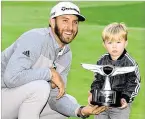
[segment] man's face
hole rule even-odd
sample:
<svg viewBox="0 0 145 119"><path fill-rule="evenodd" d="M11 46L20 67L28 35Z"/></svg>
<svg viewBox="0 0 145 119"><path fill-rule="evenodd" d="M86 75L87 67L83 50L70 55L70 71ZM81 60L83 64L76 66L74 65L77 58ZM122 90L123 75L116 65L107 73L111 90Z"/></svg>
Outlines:
<svg viewBox="0 0 145 119"><path fill-rule="evenodd" d="M56 17L55 21L55 25L54 30L55 33L59 39L63 44L68 44L74 39L78 32L78 23L79 25L78 17L74 15L64 15Z"/></svg>

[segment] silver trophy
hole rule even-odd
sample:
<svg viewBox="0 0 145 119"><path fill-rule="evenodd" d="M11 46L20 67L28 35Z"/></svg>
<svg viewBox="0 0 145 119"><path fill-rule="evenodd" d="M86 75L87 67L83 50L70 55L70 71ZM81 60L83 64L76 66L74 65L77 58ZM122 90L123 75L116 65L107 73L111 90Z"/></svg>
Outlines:
<svg viewBox="0 0 145 119"><path fill-rule="evenodd" d="M121 92L119 91L115 91L111 89L110 78L112 76L118 75L119 74L123 74L135 71L135 66L123 67L117 67L110 65L99 65L87 64L81 63L82 67L88 70L99 73L101 75L105 76L105 81L103 86L102 89L98 90L99 89L94 89L92 96L92 100L91 104L96 105L98 105L103 106L101 105L116 107L122 106L120 104Z"/></svg>

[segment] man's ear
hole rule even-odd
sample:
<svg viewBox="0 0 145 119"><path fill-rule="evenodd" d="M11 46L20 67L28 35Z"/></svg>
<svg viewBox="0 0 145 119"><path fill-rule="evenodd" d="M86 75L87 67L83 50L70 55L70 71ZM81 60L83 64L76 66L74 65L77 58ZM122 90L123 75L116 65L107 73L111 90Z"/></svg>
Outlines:
<svg viewBox="0 0 145 119"><path fill-rule="evenodd" d="M55 19L50 19L49 23L50 23L51 26L54 30L55 26Z"/></svg>

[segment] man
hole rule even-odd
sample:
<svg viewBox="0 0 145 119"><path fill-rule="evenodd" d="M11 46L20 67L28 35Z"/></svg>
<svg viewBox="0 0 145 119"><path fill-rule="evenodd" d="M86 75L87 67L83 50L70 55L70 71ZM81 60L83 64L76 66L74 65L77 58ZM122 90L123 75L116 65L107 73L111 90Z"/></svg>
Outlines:
<svg viewBox="0 0 145 119"><path fill-rule="evenodd" d="M64 90L67 82L67 76L70 69L71 62L72 58L72 54L70 48L68 44L74 39L77 34L79 21L85 21L85 17L81 15L78 7L74 4L70 2L61 2L52 8L50 15L50 28L44 28L34 29L24 33L12 45L2 52L2 119L40 119L64 119L67 117L78 117L85 118L92 114L97 114L105 110L105 107L89 106L80 106L77 102L75 98L67 94L64 94Z"/></svg>

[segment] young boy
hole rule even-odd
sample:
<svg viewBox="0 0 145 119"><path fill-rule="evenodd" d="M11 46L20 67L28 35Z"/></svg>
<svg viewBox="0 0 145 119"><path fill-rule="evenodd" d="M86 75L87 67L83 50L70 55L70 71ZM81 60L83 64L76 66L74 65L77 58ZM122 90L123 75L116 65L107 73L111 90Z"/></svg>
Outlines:
<svg viewBox="0 0 145 119"><path fill-rule="evenodd" d="M112 23L105 27L102 34L103 44L108 53L104 54L97 62L97 65L109 65L122 67L129 66L136 66L136 70L133 72L125 74L118 75L111 77L110 76L110 81L112 90L117 91L122 91L121 100L120 98L121 107L112 107L107 110L103 112L98 115L95 115L95 119L129 119L129 116L131 104L134 99L135 96L137 95L140 88L140 78L139 69L137 64L133 58L129 55L125 48L126 48L127 44L128 44L127 39L127 35L128 33L125 24L121 23ZM94 89L101 89L104 83L104 77L101 75L97 73L95 73L95 79L92 84L90 94L88 98L89 103L91 102L92 98L92 94Z"/></svg>

